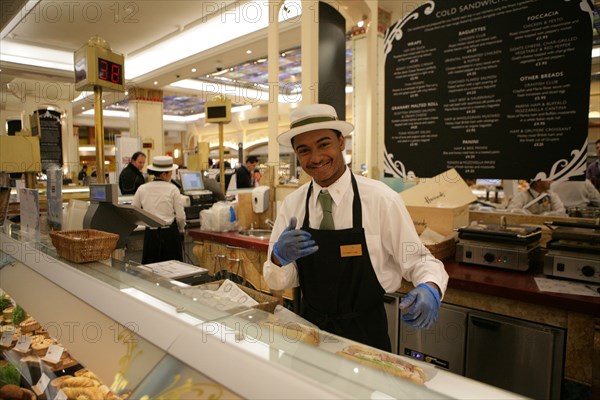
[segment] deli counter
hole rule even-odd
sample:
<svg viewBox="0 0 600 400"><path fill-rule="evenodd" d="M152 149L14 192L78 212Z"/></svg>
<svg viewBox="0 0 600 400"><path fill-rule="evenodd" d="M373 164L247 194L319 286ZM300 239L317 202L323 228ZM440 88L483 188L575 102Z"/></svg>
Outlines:
<svg viewBox="0 0 600 400"><path fill-rule="evenodd" d="M386 398L430 399L435 398L523 398L518 395L436 368L432 365L409 359L404 360L420 367L425 373L425 383L421 385L363 366L335 353L353 343L343 338L319 331L320 341L317 346L296 340L276 331L263 334L256 324L272 315L252 307L232 312L208 305L200 299L182 295L177 289L180 283L162 278L126 262L113 259L83 264L72 263L59 257L47 236L35 241L26 240L14 225L6 225L0 235L0 287L33 316L83 365L92 370L117 393L125 393L131 398L301 398Z"/></svg>

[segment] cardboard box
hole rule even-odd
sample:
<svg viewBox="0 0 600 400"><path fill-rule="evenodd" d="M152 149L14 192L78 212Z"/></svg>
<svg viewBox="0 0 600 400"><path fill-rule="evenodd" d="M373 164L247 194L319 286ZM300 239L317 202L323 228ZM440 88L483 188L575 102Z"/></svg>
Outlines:
<svg viewBox="0 0 600 400"><path fill-rule="evenodd" d="M417 185L404 191L399 194L403 199L411 216L416 229L419 234L427 227L445 236L451 234L454 229L467 225L469 221L469 214L468 205L477 199L455 169L451 169L435 177L420 179Z"/></svg>

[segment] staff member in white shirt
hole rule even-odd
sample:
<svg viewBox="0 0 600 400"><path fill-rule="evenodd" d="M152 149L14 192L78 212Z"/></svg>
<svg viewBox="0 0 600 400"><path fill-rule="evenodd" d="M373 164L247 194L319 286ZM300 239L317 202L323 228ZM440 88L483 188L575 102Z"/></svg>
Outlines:
<svg viewBox="0 0 600 400"><path fill-rule="evenodd" d="M297 108L291 114L291 129L277 137L281 145L292 146L304 171L313 179L287 196L279 210L272 232L268 258L263 270L264 279L272 289L279 290L299 286L302 293L302 316L322 329L368 345L389 351L391 349L384 306L384 293L397 291L404 277L416 286L402 301L400 307L409 311L402 316L404 323L417 328L428 328L436 321L441 298L447 286L448 276L442 263L434 258L420 240L401 197L382 182L352 174L345 164L342 152L345 148L344 136L355 128L345 121L338 121L334 107L322 104L313 104ZM331 199L327 200L321 192L328 192Z"/></svg>
<svg viewBox="0 0 600 400"><path fill-rule="evenodd" d="M185 224L185 215L183 202L178 188L171 183L172 174L178 167L170 156L154 156L152 164L147 167L149 174L154 176L154 180L140 186L134 196L132 204L145 210L168 222L165 227L157 228L145 228L142 262L144 264L172 260L183 261L180 235L184 234Z"/></svg>

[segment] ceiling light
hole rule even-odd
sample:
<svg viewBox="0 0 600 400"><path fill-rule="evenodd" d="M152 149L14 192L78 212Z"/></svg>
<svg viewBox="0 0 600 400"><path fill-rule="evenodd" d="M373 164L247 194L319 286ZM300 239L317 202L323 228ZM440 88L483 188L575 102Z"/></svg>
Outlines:
<svg viewBox="0 0 600 400"><path fill-rule="evenodd" d="M248 49L250 50L246 50L246 54L252 54L252 50Z"/></svg>
<svg viewBox="0 0 600 400"><path fill-rule="evenodd" d="M125 68L126 79L133 79L165 66L253 33L268 27L270 2L253 2L252 6L260 9L255 11L259 18L241 18L235 13L215 13L214 17L175 36L159 43L145 51L128 57ZM289 2L285 4L296 3L293 7L287 7L293 11L289 15L301 13L300 1ZM70 69L73 70L73 56L70 52ZM280 21L291 18L279 15ZM209 32L219 32L218 36ZM197 40L201 36L204 40Z"/></svg>
<svg viewBox="0 0 600 400"><path fill-rule="evenodd" d="M15 63L62 70L74 72L73 56L72 52L50 49L26 44L16 43L4 39L0 48L0 60L6 62L11 62Z"/></svg>
<svg viewBox="0 0 600 400"><path fill-rule="evenodd" d="M192 72L194 73L198 70L196 68L192 68L191 71Z"/></svg>
<svg viewBox="0 0 600 400"><path fill-rule="evenodd" d="M154 85L158 85L158 82L156 81L154 81Z"/></svg>
<svg viewBox="0 0 600 400"><path fill-rule="evenodd" d="M203 92L207 95L216 95L221 94L231 98L234 103L255 103L258 101L269 101L269 90L258 90L244 86L238 85L231 85L220 83L210 82L193 79L185 79L169 84L171 86ZM287 95L278 95L278 102L283 103L293 103L301 101L301 93L296 91L287 93Z"/></svg>
<svg viewBox="0 0 600 400"><path fill-rule="evenodd" d="M361 28L364 26L364 20L360 20L361 21L358 21L357 25L360 29Z"/></svg>

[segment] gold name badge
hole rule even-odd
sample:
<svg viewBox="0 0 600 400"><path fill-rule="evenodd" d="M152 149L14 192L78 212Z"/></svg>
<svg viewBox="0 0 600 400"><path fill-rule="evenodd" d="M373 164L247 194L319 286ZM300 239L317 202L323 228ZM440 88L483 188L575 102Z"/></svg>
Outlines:
<svg viewBox="0 0 600 400"><path fill-rule="evenodd" d="M341 257L349 257L362 256L362 248L361 244L355 244L353 245L344 245L340 246L340 251Z"/></svg>

